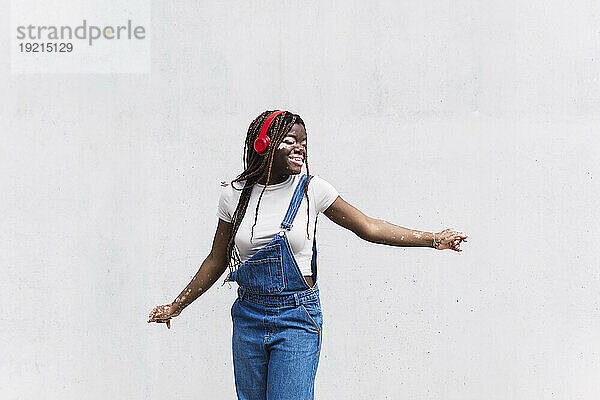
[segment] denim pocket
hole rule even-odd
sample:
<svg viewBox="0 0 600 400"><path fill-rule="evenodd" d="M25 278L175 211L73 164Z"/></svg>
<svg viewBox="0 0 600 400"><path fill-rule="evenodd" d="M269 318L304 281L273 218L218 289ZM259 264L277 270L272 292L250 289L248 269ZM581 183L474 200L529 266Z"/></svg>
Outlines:
<svg viewBox="0 0 600 400"><path fill-rule="evenodd" d="M241 265L236 272L236 280L238 284L252 293L261 294L274 294L281 293L285 286L283 271L283 265L280 257L265 257L267 258L250 259Z"/></svg>
<svg viewBox="0 0 600 400"><path fill-rule="evenodd" d="M319 300L301 303L299 307L301 308L306 316L308 322L316 329L320 332L322 329L322 325L323 321L322 318L322 314L319 301Z"/></svg>

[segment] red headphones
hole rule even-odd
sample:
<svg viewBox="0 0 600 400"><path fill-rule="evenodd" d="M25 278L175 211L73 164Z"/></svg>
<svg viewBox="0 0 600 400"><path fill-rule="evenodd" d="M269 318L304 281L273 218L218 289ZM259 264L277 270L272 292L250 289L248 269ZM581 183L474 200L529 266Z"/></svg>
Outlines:
<svg viewBox="0 0 600 400"><path fill-rule="evenodd" d="M254 143L254 147L255 151L259 154L264 154L268 148L269 138L266 134L270 125L276 116L287 111L284 110L282 111L276 111L270 114L264 123L258 136Z"/></svg>

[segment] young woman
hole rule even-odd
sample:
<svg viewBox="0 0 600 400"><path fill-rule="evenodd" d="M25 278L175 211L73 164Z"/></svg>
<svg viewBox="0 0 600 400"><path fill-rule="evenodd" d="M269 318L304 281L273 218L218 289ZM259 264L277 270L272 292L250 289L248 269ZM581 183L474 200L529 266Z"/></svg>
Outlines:
<svg viewBox="0 0 600 400"><path fill-rule="evenodd" d="M308 167L305 124L299 115L286 111L265 111L250 124L245 141L244 171L222 190L217 213L219 220L211 251L192 280L171 304L154 307L147 322L166 323L169 329L171 319L179 315L182 310L210 288L229 266L229 273L225 280L238 282L238 296L231 309L233 328L232 346L236 389L239 400L291 399L301 400L314 398L314 381L320 353L322 333L322 318L317 279L316 223L318 214L322 212L331 220L367 241L395 246L428 247L461 251L460 243L468 237L457 230L447 229L437 233L412 230L369 217L342 199L332 185L317 176L311 176ZM300 174L305 163L307 174Z"/></svg>

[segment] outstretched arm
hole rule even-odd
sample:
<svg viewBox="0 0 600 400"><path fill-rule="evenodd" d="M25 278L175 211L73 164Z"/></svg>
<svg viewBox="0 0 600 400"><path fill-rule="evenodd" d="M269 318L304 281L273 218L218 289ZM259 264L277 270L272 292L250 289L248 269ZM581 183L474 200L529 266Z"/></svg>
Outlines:
<svg viewBox="0 0 600 400"><path fill-rule="evenodd" d="M170 327L170 319L179 315L181 311L209 289L223 273L227 267L227 256L226 252L227 244L231 228L231 224L219 219L211 251L204 261L195 275L189 283L171 304L164 305L155 307L150 314L148 322L166 322L169 329Z"/></svg>
<svg viewBox="0 0 600 400"><path fill-rule="evenodd" d="M467 236L462 233L451 229L447 229L438 233L414 230L395 225L383 220L369 217L338 196L335 200L324 213L330 220L343 227L350 230L361 238L370 242L394 246L411 247L433 247L439 249L452 249L460 252L460 245L461 241L466 241Z"/></svg>

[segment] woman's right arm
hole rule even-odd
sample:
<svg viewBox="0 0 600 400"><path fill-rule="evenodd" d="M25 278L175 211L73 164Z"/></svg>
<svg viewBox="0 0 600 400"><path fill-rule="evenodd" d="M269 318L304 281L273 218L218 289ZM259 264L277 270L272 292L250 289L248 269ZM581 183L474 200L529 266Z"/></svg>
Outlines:
<svg viewBox="0 0 600 400"><path fill-rule="evenodd" d="M149 316L149 322L162 322L167 323L167 327L170 328L170 319L179 315L181 311L209 289L223 273L227 267L227 245L231 229L231 224L219 219L217 229L214 237L211 251L204 261L201 265L198 271L189 283L171 304L158 306L153 309Z"/></svg>

